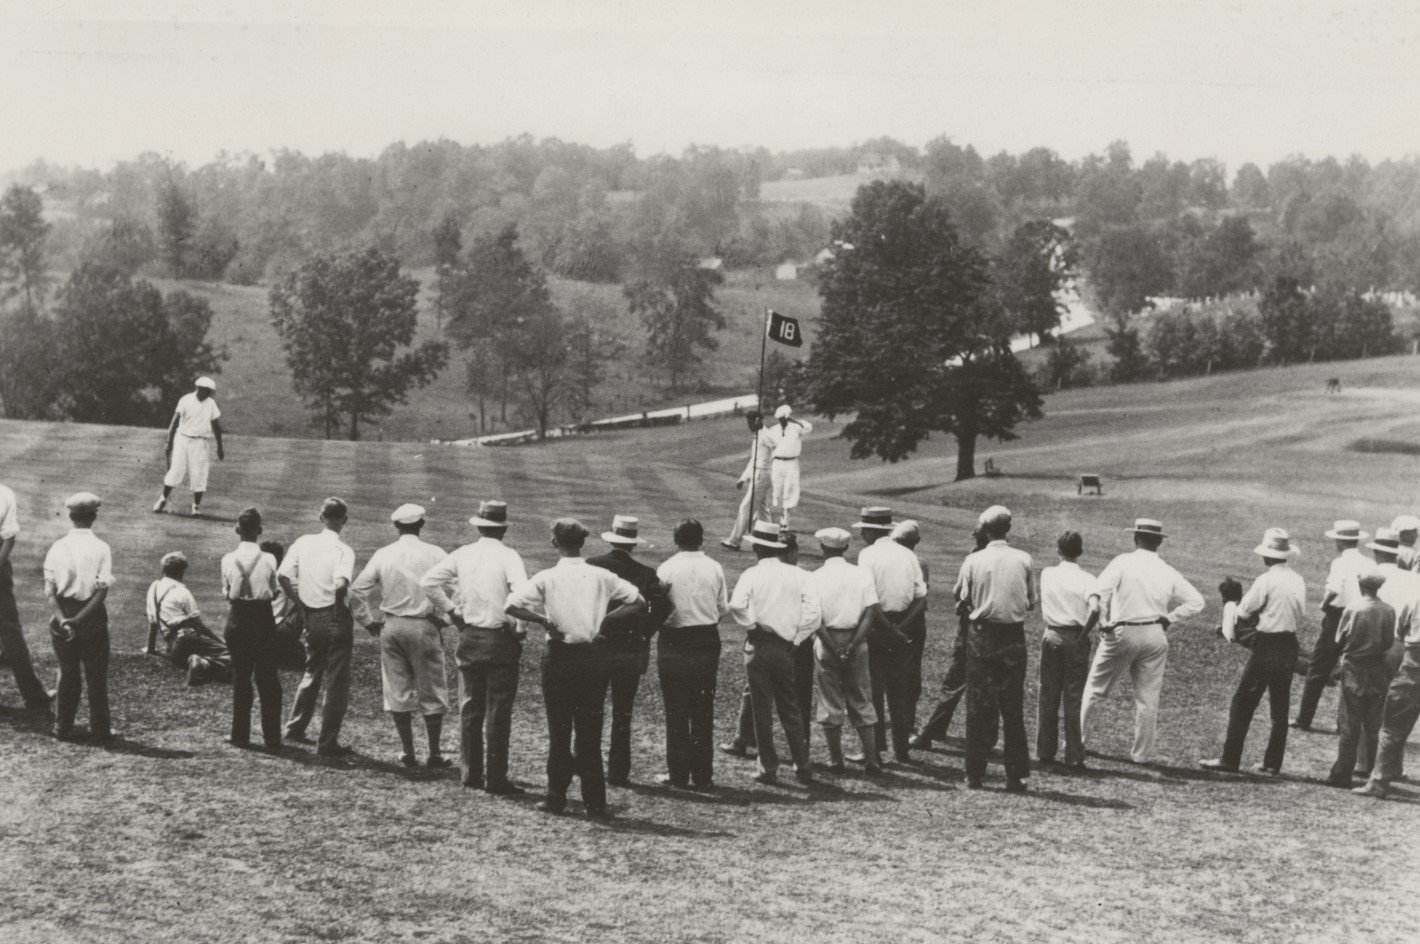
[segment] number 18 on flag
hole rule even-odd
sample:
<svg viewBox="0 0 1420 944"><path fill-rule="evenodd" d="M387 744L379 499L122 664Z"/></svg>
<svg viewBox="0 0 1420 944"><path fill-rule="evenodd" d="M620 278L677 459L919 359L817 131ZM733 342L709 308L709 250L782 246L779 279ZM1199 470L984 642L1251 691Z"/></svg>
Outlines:
<svg viewBox="0 0 1420 944"><path fill-rule="evenodd" d="M799 323L797 319L769 310L768 315L767 335L769 339L788 346L797 347L802 346L802 336Z"/></svg>

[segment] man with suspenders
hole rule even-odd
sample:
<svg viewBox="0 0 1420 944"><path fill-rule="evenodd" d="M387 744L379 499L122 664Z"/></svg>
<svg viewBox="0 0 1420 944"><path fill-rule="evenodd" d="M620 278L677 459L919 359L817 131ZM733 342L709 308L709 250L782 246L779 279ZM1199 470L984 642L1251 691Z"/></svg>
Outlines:
<svg viewBox="0 0 1420 944"><path fill-rule="evenodd" d="M251 506L239 514L236 530L241 539L238 548L222 558L221 570L224 595L230 604L225 633L233 668L233 717L228 743L240 748L250 747L250 716L253 703L253 677L261 703L260 714L263 739L266 749L275 752L282 747L282 692L277 668L275 626L272 604L278 589L276 559L256 544L262 530L260 512Z"/></svg>

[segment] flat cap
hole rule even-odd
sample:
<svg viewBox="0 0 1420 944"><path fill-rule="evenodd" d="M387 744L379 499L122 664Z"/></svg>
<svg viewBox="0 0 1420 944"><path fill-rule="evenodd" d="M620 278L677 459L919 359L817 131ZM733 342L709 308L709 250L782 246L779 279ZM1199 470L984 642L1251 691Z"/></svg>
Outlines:
<svg viewBox="0 0 1420 944"><path fill-rule="evenodd" d="M397 524L404 524L409 525L417 523L425 518L426 512L425 508L417 504L411 503L405 503L398 507L390 516L391 521Z"/></svg>
<svg viewBox="0 0 1420 944"><path fill-rule="evenodd" d="M66 507L71 511L96 511L101 505L101 499L92 492L82 491L70 495L65 501Z"/></svg>
<svg viewBox="0 0 1420 944"><path fill-rule="evenodd" d="M775 418L786 418L792 416L792 410L789 404L785 404L778 407L775 412Z"/></svg>
<svg viewBox="0 0 1420 944"><path fill-rule="evenodd" d="M815 537L824 548L845 549L849 546L852 536L850 532L845 529L837 527L830 527L815 531Z"/></svg>
<svg viewBox="0 0 1420 944"><path fill-rule="evenodd" d="M196 387L204 388L215 392L216 388L215 381L209 377L203 376L198 378L195 382Z"/></svg>

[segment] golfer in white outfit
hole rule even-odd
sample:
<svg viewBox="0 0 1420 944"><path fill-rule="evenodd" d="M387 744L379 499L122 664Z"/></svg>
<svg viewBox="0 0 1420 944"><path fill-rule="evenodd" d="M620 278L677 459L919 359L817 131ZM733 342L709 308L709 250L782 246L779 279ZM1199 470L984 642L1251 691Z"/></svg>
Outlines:
<svg viewBox="0 0 1420 944"><path fill-rule="evenodd" d="M218 460L225 458L219 419L221 412L214 398L216 386L212 379L204 376L195 381L195 391L180 398L168 430L166 449L169 465L165 476L162 495L153 508L154 513L164 513L174 488L187 479L193 496L191 514L197 517L206 488L210 462L209 441L215 438Z"/></svg>
<svg viewBox="0 0 1420 944"><path fill-rule="evenodd" d="M798 505L800 496L800 468L799 459L802 447L802 437L812 433L812 424L792 418L792 408L786 404L780 406L775 413L777 423L766 430L773 449L771 476L774 506L781 508L780 519L781 528L787 529L790 525L789 512Z"/></svg>

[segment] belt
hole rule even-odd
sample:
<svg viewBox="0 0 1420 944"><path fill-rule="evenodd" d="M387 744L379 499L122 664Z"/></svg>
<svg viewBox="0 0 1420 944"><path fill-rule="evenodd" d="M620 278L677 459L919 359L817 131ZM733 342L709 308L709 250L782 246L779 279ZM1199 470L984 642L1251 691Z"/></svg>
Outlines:
<svg viewBox="0 0 1420 944"><path fill-rule="evenodd" d="M1084 627L1080 625L1051 625L1047 624L1046 629L1060 633L1075 633L1082 632Z"/></svg>
<svg viewBox="0 0 1420 944"><path fill-rule="evenodd" d="M1117 622L1111 625L1117 627L1145 626L1156 625L1162 623L1162 618L1156 618L1154 619L1142 620L1122 621Z"/></svg>
<svg viewBox="0 0 1420 944"><path fill-rule="evenodd" d="M775 456L772 458L776 461L793 461L798 459L798 456L787 457L781 456Z"/></svg>

